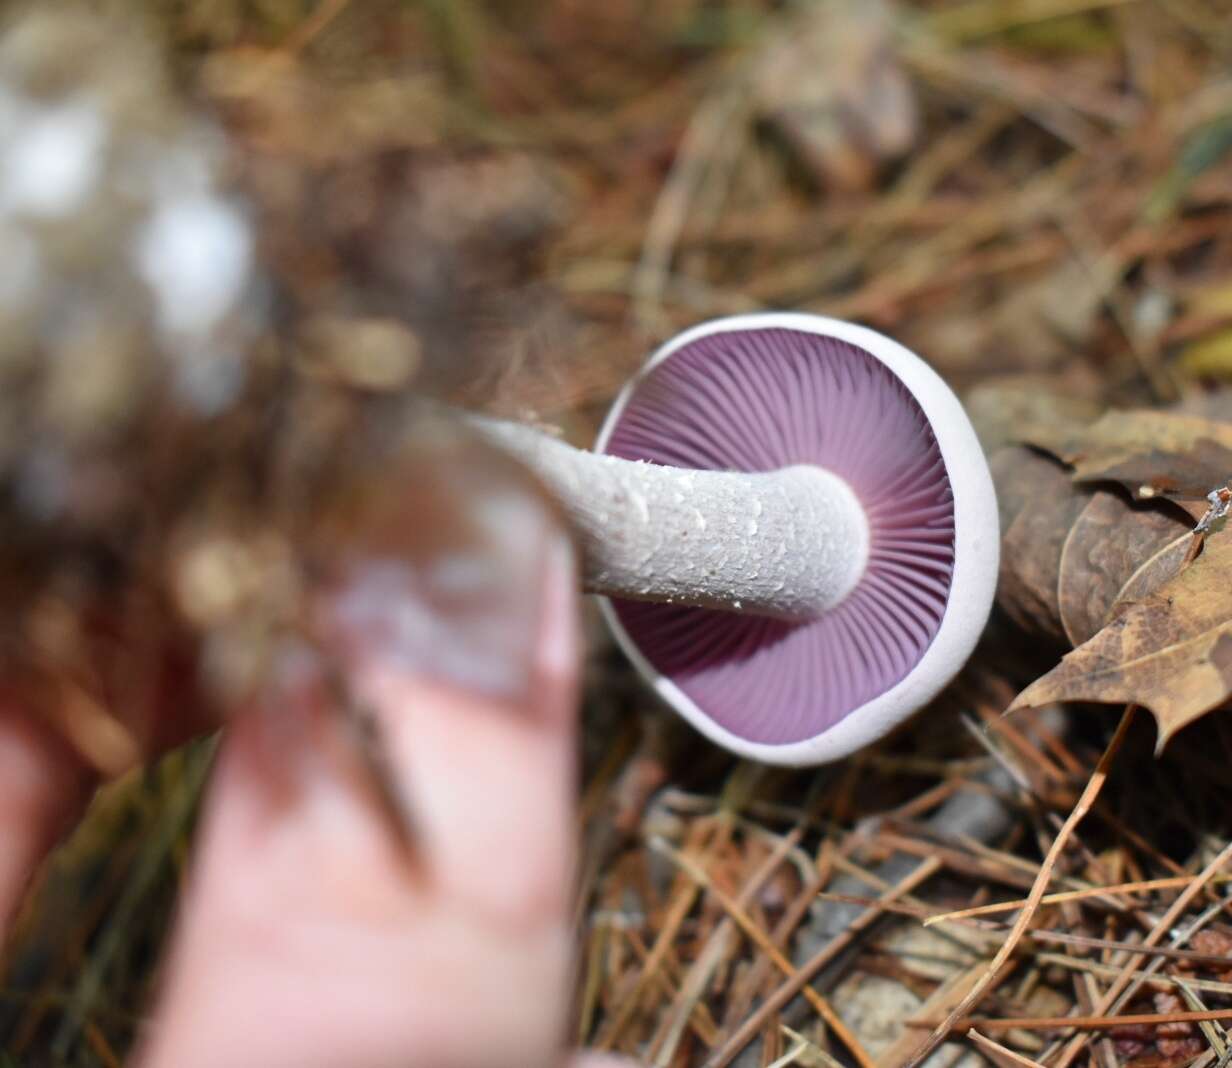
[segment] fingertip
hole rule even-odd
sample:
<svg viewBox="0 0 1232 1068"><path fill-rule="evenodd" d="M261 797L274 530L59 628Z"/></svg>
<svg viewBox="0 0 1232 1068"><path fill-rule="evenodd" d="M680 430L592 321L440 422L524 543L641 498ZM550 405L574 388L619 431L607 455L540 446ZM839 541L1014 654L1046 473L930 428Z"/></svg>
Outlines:
<svg viewBox="0 0 1232 1068"><path fill-rule="evenodd" d="M258 707L233 718L212 784L192 880L168 963L159 1028L145 1047L143 1068L185 1064L236 1063L227 1053L265 1051L264 1064L396 1063L455 1064L557 1062L571 956L569 896L573 863L574 732L579 636L575 558L554 511L502 468L476 463L458 467L467 456L446 456L416 485L414 522L392 522L364 541L347 543L314 591L308 629L313 646L299 685L273 684ZM370 715L373 745L409 817L418 866L412 871L373 795L370 764L358 750Z"/></svg>

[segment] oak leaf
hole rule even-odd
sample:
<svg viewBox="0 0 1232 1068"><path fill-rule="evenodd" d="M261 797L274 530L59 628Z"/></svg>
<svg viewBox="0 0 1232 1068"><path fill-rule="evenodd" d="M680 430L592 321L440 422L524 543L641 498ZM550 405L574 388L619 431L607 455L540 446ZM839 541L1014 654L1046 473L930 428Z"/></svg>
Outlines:
<svg viewBox="0 0 1232 1068"><path fill-rule="evenodd" d="M1210 491L1232 479L1232 424L1179 412L1148 410L1113 410L1087 426L1071 431L1028 429L1020 440L1049 452L1073 467L1073 478L1079 482L1113 481L1121 484L1138 499L1148 499L1161 495L1180 500L1202 500Z"/></svg>
<svg viewBox="0 0 1232 1068"><path fill-rule="evenodd" d="M1004 612L1027 633L1075 646L1056 667L1018 695L1009 710L1061 701L1130 702L1148 707L1157 719L1159 748L1183 727L1232 698L1232 601L1225 578L1232 567L1232 520L1218 520L1210 530L1201 556L1185 564L1194 545L1193 524L1207 510L1206 494L1232 477L1232 424L1219 419L1227 400L1208 396L1177 409L1107 411L1097 417L1084 400L1021 384L979 390L971 405L985 445L996 448L989 459L999 497L1002 529L1002 562L997 601Z"/></svg>
<svg viewBox="0 0 1232 1068"><path fill-rule="evenodd" d="M1101 489L1093 492L1069 529L1061 551L1058 574L1058 604L1061 622L1069 642L1077 647L1095 635L1108 620L1118 603L1132 596L1140 597L1178 573L1193 537L1176 515L1159 508L1142 508L1117 491Z"/></svg>
<svg viewBox="0 0 1232 1068"><path fill-rule="evenodd" d="M1011 705L1009 711L1060 701L1133 702L1149 708L1158 723L1158 752L1178 730L1225 702L1232 693L1232 598L1228 594L1226 579L1232 566L1232 531L1219 531L1207 539L1203 552L1188 566L1137 600L1120 600L1111 620L1096 635L1064 657L1059 665L1023 691Z"/></svg>
<svg viewBox="0 0 1232 1068"><path fill-rule="evenodd" d="M998 586L998 603L1004 613L1023 631L1059 644L1077 645L1093 636L1104 624L1116 603L1130 596L1141 597L1176 574L1191 541L1192 521L1170 501L1135 501L1117 485L1074 484L1062 463L1041 452L1018 446L998 449L989 459L997 490L1002 534L1001 565Z"/></svg>

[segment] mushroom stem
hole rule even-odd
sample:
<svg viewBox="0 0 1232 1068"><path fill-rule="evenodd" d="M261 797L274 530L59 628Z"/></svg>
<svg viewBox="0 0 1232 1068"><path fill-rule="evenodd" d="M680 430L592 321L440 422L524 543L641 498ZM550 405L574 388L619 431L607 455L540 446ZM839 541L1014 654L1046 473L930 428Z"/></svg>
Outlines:
<svg viewBox="0 0 1232 1068"><path fill-rule="evenodd" d="M529 466L561 502L580 542L584 589L609 596L727 610L790 619L814 618L837 605L857 585L869 557L869 529L865 510L847 482L818 466L800 464L762 473L681 469L586 452L519 424L477 417L473 423L489 440Z"/></svg>

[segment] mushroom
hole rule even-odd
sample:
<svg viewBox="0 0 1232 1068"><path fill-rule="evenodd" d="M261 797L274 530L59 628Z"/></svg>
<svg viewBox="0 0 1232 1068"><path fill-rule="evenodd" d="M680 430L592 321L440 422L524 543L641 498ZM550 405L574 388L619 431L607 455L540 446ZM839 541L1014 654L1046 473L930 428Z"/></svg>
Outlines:
<svg viewBox="0 0 1232 1068"><path fill-rule="evenodd" d="M976 435L958 400L934 371L906 348L871 329L814 315L771 312L720 319L693 328L664 344L617 398L591 454L518 424L479 420L483 433L527 463L561 501L580 539L586 590L604 595L602 608L620 646L657 692L707 737L737 753L769 763L799 765L838 760L883 735L938 693L971 655L991 608L998 566L999 532L993 484Z"/></svg>

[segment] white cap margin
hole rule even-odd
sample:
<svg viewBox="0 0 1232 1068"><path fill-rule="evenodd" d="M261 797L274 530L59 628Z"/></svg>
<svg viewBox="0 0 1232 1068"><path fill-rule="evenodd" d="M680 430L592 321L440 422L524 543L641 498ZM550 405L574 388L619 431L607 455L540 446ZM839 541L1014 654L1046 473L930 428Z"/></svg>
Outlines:
<svg viewBox="0 0 1232 1068"><path fill-rule="evenodd" d="M956 396L930 366L904 346L869 328L826 317L802 313L771 312L737 315L702 323L674 337L656 350L616 399L600 431L593 451L603 452L641 377L685 345L712 335L736 331L786 329L839 339L866 351L890 369L912 393L926 417L937 440L953 493L955 525L955 560L948 602L938 631L916 667L893 687L848 714L841 722L812 738L785 744L754 743L739 737L718 724L669 678L658 673L625 630L607 598L600 598L602 612L621 648L656 692L710 740L744 757L770 764L797 766L823 764L841 759L883 736L934 698L963 666L980 638L993 603L999 564L1000 532L995 492L988 466L972 425Z"/></svg>

